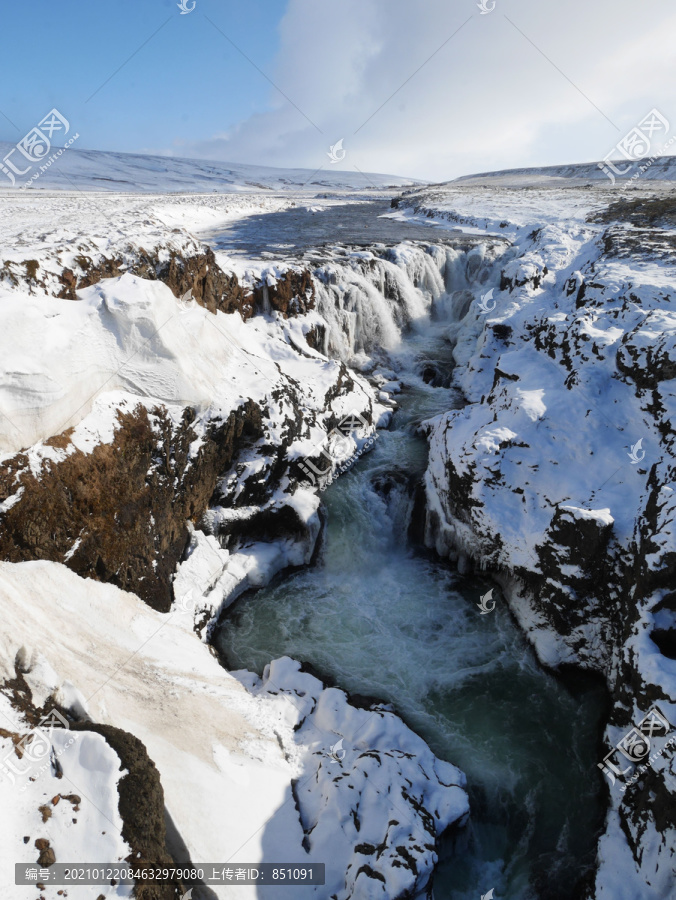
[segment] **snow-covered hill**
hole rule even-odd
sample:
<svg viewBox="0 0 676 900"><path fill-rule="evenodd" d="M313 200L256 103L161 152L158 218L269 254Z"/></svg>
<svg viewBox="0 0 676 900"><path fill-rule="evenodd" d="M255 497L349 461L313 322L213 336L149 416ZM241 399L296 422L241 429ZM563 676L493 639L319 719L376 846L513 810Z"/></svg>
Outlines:
<svg viewBox="0 0 676 900"><path fill-rule="evenodd" d="M73 145L50 164L41 161L31 165L21 156L21 169L17 157L16 166L24 175L12 173L15 185L6 174L0 174L0 189L21 189L23 185L30 184L29 189L170 193L174 192L217 193L292 192L305 191L312 194L324 191L360 191L371 192L387 189L396 189L420 182L398 176L362 172L350 166L346 156L345 168L339 170L327 159L319 159L316 169L289 169L172 157L77 149ZM14 145L0 141L0 159L9 153Z"/></svg>
<svg viewBox="0 0 676 900"><path fill-rule="evenodd" d="M671 182L676 180L676 156L662 156L655 158L647 157L630 161L620 158L611 160L615 170L627 173L621 176L606 166L606 171L596 162L524 168L516 168L468 175L457 178L454 183L477 186L481 184L510 187L547 187L570 185L574 182L613 187L613 182L606 172L613 174L616 183L621 185L630 181L637 172L641 172L641 178L654 182L667 181Z"/></svg>

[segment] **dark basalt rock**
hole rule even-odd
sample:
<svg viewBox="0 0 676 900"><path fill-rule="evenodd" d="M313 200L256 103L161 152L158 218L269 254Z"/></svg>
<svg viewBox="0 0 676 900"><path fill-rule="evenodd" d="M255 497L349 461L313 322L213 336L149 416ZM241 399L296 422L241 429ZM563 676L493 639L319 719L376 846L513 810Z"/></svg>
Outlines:
<svg viewBox="0 0 676 900"><path fill-rule="evenodd" d="M120 770L127 772L118 784L119 812L123 820L122 837L131 846L131 853L127 860L140 868L147 867L174 867L174 862L166 847L166 834L164 796L159 773L145 746L137 737L116 727L88 722L71 724L71 730L99 733L120 758ZM184 892L184 886L179 882L164 884L137 885L135 892L136 900L173 900Z"/></svg>
<svg viewBox="0 0 676 900"><path fill-rule="evenodd" d="M619 371L634 382L640 388L646 390L656 389L661 382L676 378L676 342L671 334L666 334L651 343L642 340L644 334L660 330L660 324L653 310L645 316L640 325L622 339L616 355L616 363Z"/></svg>
<svg viewBox="0 0 676 900"><path fill-rule="evenodd" d="M668 658L676 660L676 629L654 629L650 634L650 638L658 647L661 653Z"/></svg>
<svg viewBox="0 0 676 900"><path fill-rule="evenodd" d="M596 223L607 224L617 221L626 222L638 227L673 227L676 223L676 201L672 196L658 199L648 198L627 199L622 198L609 204L607 208L601 211L592 213L587 217L587 221Z"/></svg>
<svg viewBox="0 0 676 900"><path fill-rule="evenodd" d="M434 360L423 360L416 367L417 372L425 383L435 387L449 387L452 382L453 369L452 365Z"/></svg>
<svg viewBox="0 0 676 900"><path fill-rule="evenodd" d="M541 283L542 277L547 274L546 267L541 271L539 271L530 276L520 279L516 277L512 278L506 275L504 271L501 272L500 283L500 290L511 292L517 287L522 287L528 285L534 289L538 289Z"/></svg>
<svg viewBox="0 0 676 900"><path fill-rule="evenodd" d="M407 538L412 544L422 546L424 545L426 516L427 511L425 486L423 481L419 480L414 487L413 496L413 503L410 516Z"/></svg>
<svg viewBox="0 0 676 900"><path fill-rule="evenodd" d="M492 325L491 329L496 338L506 342L511 337L512 333L512 328L505 324L497 323L499 324Z"/></svg>
<svg viewBox="0 0 676 900"><path fill-rule="evenodd" d="M413 478L403 470L391 470L391 471L376 474L371 480L371 484L376 492L385 499L389 498L393 491L398 491L408 494L411 489Z"/></svg>
<svg viewBox="0 0 676 900"><path fill-rule="evenodd" d="M589 617L589 608L585 598L594 598L593 602L595 606L601 597L607 599L609 586L614 579L609 562L609 545L612 539L613 525L604 523L595 518L586 518L559 507L555 512L541 544L536 547L542 575L541 580L532 573L527 578L532 583L537 580L537 594L540 600L540 608L561 635L570 634L575 627L585 624ZM563 580L560 573L577 567L579 575L569 574ZM606 608L611 604L603 603Z"/></svg>
<svg viewBox="0 0 676 900"><path fill-rule="evenodd" d="M603 232L601 239L604 255L609 258L625 259L634 258L636 254L672 262L676 251L676 237L673 233L651 229L629 229L621 225L612 225Z"/></svg>
<svg viewBox="0 0 676 900"><path fill-rule="evenodd" d="M218 536L220 543L225 546L229 546L232 538L238 545L254 542L274 542L282 535L287 536L299 541L307 536L307 527L292 507L288 506L281 506L277 508L269 507L253 514L247 518L240 518L218 528Z"/></svg>
<svg viewBox="0 0 676 900"><path fill-rule="evenodd" d="M312 327L305 335L306 343L313 349L319 352L325 352L327 337L327 329L325 325L317 324Z"/></svg>

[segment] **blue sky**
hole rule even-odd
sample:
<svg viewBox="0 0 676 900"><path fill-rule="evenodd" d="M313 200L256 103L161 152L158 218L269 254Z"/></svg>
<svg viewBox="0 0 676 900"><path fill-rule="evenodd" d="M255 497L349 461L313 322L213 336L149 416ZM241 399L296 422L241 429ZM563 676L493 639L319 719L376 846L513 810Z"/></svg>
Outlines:
<svg viewBox="0 0 676 900"><path fill-rule="evenodd" d="M325 163L329 146L344 138L345 168L441 180L468 173L509 167L600 160L652 109L658 109L676 134L676 46L676 8L664 0L569 0L558 4L532 0L484 0L484 14L474 0L196 0L195 11L181 16L176 0L37 0L29 6L3 3L0 99L0 119L0 140L17 141L53 107L61 111L80 135L80 148L152 153L289 167L317 168Z"/></svg>
<svg viewBox="0 0 676 900"><path fill-rule="evenodd" d="M22 136L50 109L56 106L80 133L80 147L129 151L168 149L177 141L204 139L267 107L270 85L205 19L206 13L242 50L265 63L274 58L278 47L277 25L286 5L278 0L247 0L243 2L200 0L193 14L181 15L175 0L63 0L52 2L39 1L30 5L3 3L0 108L18 127L18 131L0 115L0 139L14 141ZM136 55L102 88L103 82L138 49ZM160 31L139 51L140 45L160 27Z"/></svg>

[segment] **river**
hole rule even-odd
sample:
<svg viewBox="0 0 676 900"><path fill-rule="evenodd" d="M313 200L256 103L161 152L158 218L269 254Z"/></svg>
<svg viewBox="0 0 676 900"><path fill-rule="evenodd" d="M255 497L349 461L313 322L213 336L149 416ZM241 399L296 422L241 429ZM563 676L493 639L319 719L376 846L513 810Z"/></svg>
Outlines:
<svg viewBox="0 0 676 900"><path fill-rule="evenodd" d="M605 699L602 686L579 675L558 678L543 670L489 577L463 575L409 539L410 485L424 473L427 454L426 440L415 432L419 421L460 405L462 400L452 387L426 385L419 373L425 358L450 375L451 351L437 322L418 327L386 361L404 385L390 430L381 431L373 449L322 494L328 519L320 552L314 566L284 575L262 590L244 595L226 612L214 641L229 669L247 668L260 674L269 660L285 655L311 664L318 673L346 691L391 702L399 715L443 758L460 767L467 775L472 819L461 835L444 843L434 885L435 900L476 900L492 888L501 900L572 900L580 881L593 864L603 812L597 750ZM482 615L476 603L492 586L496 603L495 611Z"/></svg>

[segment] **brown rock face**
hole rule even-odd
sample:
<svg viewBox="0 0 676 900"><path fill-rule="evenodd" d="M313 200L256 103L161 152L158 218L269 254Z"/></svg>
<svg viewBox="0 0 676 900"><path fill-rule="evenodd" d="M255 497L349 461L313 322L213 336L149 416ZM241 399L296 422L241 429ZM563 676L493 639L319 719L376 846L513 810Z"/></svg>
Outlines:
<svg viewBox="0 0 676 900"><path fill-rule="evenodd" d="M287 270L274 286L257 286L254 292L254 297L258 307L264 308L266 290L269 303L273 310L279 311L285 318L296 315L301 315L313 309L315 305L315 290L311 273L307 270L299 271Z"/></svg>
<svg viewBox="0 0 676 900"><path fill-rule="evenodd" d="M25 454L19 454L0 466L0 502L24 487L20 499L0 519L0 558L13 562L40 559L62 562L80 575L113 584L137 594L153 608L167 612L172 602L171 577L188 541L187 519L197 522L206 511L219 475L229 467L237 450L249 440L259 437L262 429L260 409L250 401L210 428L195 458L189 458L189 446L197 436L191 425L195 411L186 408L182 422L176 427L161 407L148 412L141 404L131 413L118 412L119 426L112 444L99 444L89 455L76 450L59 462L46 461L39 479L32 474ZM67 433L50 442L62 447L69 445Z"/></svg>
<svg viewBox="0 0 676 900"><path fill-rule="evenodd" d="M58 278L63 286L58 296L66 299L77 300L76 290L93 285L106 278L115 277L127 272L149 280L160 280L170 288L176 297L183 297L190 289L195 300L214 314L218 310L227 313L238 311L245 320L254 314L253 295L239 284L237 276L224 273L217 264L213 251L206 246L201 254L183 257L171 251L169 260L160 261L158 251L148 253L142 249L138 250L136 262L125 267L122 258L105 259L96 264L88 257L82 255L76 260L82 273L79 279L71 269L65 268Z"/></svg>
<svg viewBox="0 0 676 900"><path fill-rule="evenodd" d="M309 346L314 349L327 355L328 346L327 329L325 325L317 324L310 329L305 335L306 340Z"/></svg>

